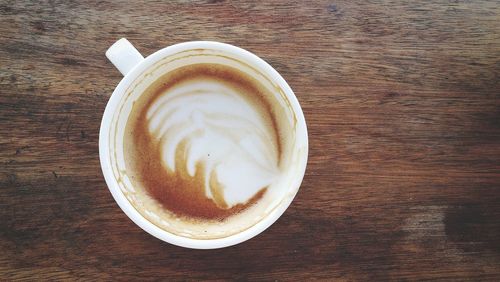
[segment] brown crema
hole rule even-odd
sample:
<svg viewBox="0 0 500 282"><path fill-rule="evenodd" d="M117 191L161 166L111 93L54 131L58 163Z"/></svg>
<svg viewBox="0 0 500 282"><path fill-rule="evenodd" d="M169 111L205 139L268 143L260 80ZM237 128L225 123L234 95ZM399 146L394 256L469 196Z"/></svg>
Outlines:
<svg viewBox="0 0 500 282"><path fill-rule="evenodd" d="M160 95L175 85L199 78L211 78L238 90L246 101L251 104L268 122L268 126L274 134L275 142L278 149L278 161L281 157L281 145L280 134L276 119L273 113L273 98L260 84L257 80L231 67L214 64L199 64L183 67L162 76L147 89L135 103L127 123L124 143L125 155L125 160L131 181L137 187L141 187L164 208L180 218L200 220L212 220L221 221L246 209L257 202L265 195L267 187L263 188L245 203L228 208L216 203L205 195L205 171L203 162L197 162L194 177L188 174L186 164L186 140L181 141L175 151L175 171L171 171L164 166L161 159L162 153L160 142L154 138L148 129L147 111ZM223 195L217 192L222 191L223 187L218 187L217 177L211 177L210 185L213 197L219 203L224 203Z"/></svg>

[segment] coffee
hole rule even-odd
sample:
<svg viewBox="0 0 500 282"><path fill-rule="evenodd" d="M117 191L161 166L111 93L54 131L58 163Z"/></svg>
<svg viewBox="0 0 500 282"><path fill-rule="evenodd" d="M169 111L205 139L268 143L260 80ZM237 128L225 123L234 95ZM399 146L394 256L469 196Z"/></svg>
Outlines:
<svg viewBox="0 0 500 282"><path fill-rule="evenodd" d="M145 58L123 37L106 50L106 55L124 76L110 98L103 116L99 136L99 156L105 180L114 199L129 218L145 231L162 240L183 247L207 249L224 247L240 243L255 236L273 224L286 210L299 190L307 163L308 145L307 129L300 105L286 81L270 66L256 55L235 46L216 42L202 41L179 43L160 50Z"/></svg>
<svg viewBox="0 0 500 282"><path fill-rule="evenodd" d="M134 103L125 128L124 155L128 176L133 186L143 191L134 195L142 198L135 201L143 205L133 204L142 215L163 228L179 234L179 228L169 228L170 224L163 224L174 218L187 224L200 225L221 224L250 210L265 200L270 186L280 178L284 137L280 125L276 95L254 78L232 67L219 64L194 64L178 68L161 76L146 89ZM249 227L259 219L254 216L247 219ZM204 237L191 235L187 237Z"/></svg>

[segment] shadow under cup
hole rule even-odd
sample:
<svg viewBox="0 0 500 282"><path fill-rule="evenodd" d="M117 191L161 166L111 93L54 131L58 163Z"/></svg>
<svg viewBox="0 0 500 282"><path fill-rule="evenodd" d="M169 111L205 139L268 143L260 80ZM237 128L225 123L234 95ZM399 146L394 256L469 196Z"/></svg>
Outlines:
<svg viewBox="0 0 500 282"><path fill-rule="evenodd" d="M112 192L118 192L124 196L128 203L118 201L121 207L137 224L150 233L161 239L179 245L168 238L182 237L197 240L211 240L239 236L237 240L225 245L238 243L256 235L264 230L277 220L290 204L298 190L304 174L307 161L308 145L306 125L300 106L291 89L276 71L261 59L248 52L233 46L227 47L223 43L219 48L178 48L167 53L168 48L161 50L147 58L144 63L150 62L149 66L137 69L128 74L126 78L130 75L136 76L116 98L114 108L110 116L107 150L108 162L112 177L113 186L108 183ZM279 165L280 175L267 189L263 197L258 201L241 212L222 220L184 220L168 210L147 193L146 189L138 182L131 179L131 169L127 164L127 154L124 143L127 133L127 124L135 103L148 87L163 76L180 68L196 64L217 64L234 68L258 81L273 96L272 110L277 122L282 142ZM152 227L150 223L157 227Z"/></svg>

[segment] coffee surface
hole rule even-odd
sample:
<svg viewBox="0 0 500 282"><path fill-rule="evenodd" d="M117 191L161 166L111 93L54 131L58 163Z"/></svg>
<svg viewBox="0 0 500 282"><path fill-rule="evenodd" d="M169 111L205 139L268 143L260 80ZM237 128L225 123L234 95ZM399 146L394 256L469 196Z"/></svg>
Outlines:
<svg viewBox="0 0 500 282"><path fill-rule="evenodd" d="M183 67L164 75L149 87L135 103L126 126L125 153L127 167L131 173L131 179L135 186L146 190L146 194L157 202L170 213L185 220L220 221L239 213L258 202L266 193L268 188L278 176L281 155L279 130L274 116L271 95L254 79L231 67L214 64L199 64Z"/></svg>

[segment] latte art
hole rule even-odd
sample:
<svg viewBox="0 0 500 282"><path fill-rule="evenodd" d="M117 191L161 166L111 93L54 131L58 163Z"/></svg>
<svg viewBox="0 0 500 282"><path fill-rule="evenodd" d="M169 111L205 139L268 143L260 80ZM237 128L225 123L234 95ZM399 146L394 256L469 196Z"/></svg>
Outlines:
<svg viewBox="0 0 500 282"><path fill-rule="evenodd" d="M214 64L194 64L165 74L148 88L133 105L132 114L128 119L125 149L130 156L127 160L132 184L141 188L134 191L134 197L143 203L147 202L148 210L143 212L145 216L166 228L163 219L178 218L178 222L211 228L236 217L254 214L250 221L256 221L261 216L257 211L270 204L276 192L275 184L282 181L282 139L268 91L252 77L230 67Z"/></svg>
<svg viewBox="0 0 500 282"><path fill-rule="evenodd" d="M277 137L270 118L263 114L262 106L252 102L240 92L245 90L209 77L200 77L195 79L182 81L160 93L147 109L146 116L147 128L152 140L159 149L161 164L167 173L195 179L197 175L201 175L203 195L215 203L218 208L228 209L240 204L245 204L261 191L273 183L279 174L279 147Z"/></svg>

